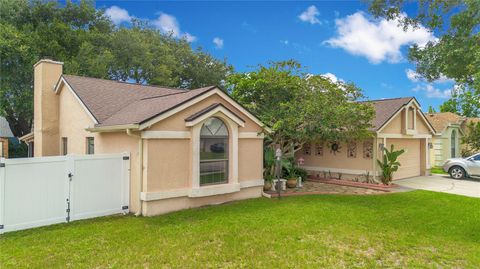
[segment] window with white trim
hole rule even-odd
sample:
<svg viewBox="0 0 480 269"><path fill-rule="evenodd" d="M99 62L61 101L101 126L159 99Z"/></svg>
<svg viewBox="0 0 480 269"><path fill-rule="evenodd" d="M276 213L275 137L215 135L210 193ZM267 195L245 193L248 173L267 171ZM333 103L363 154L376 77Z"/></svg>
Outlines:
<svg viewBox="0 0 480 269"><path fill-rule="evenodd" d="M94 138L92 137L87 137L86 140L86 154L94 154Z"/></svg>
<svg viewBox="0 0 480 269"><path fill-rule="evenodd" d="M229 137L228 130L223 121L216 117L209 118L203 125L200 132L200 185L202 186L206 185L228 183L228 160L229 150L228 143Z"/></svg>
<svg viewBox="0 0 480 269"><path fill-rule="evenodd" d="M67 155L68 153L68 138L66 137L62 137L62 155Z"/></svg>
<svg viewBox="0 0 480 269"><path fill-rule="evenodd" d="M455 158L456 156L456 131L454 130L452 130L451 137L451 158Z"/></svg>

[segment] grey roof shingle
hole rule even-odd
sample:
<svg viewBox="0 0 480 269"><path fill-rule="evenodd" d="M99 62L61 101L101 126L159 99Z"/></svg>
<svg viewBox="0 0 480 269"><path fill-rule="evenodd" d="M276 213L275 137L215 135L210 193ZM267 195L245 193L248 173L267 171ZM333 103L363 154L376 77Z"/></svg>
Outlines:
<svg viewBox="0 0 480 269"><path fill-rule="evenodd" d="M451 112L444 112L440 113L427 113L426 116L436 131L441 133L451 124L462 124L463 121L465 121L465 118L461 116Z"/></svg>
<svg viewBox="0 0 480 269"><path fill-rule="evenodd" d="M8 122L4 117L0 117L0 137L14 137L14 136L11 130Z"/></svg>
<svg viewBox="0 0 480 269"><path fill-rule="evenodd" d="M392 117L394 116L396 112L409 103L415 97L405 97L401 98L397 98L378 100L366 101L362 103L371 103L375 110L375 116L372 122L373 127L372 130L377 131Z"/></svg>
<svg viewBox="0 0 480 269"><path fill-rule="evenodd" d="M187 101L214 88L214 86L191 90L180 89L130 83L101 79L68 75L63 75L64 79L98 122L97 126L105 126L129 124L138 124L167 111L182 103Z"/></svg>

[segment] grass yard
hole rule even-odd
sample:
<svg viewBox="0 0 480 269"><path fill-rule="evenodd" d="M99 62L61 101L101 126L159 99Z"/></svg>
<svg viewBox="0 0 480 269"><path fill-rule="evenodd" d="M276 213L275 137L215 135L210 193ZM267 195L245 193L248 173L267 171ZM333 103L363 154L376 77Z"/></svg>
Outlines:
<svg viewBox="0 0 480 269"><path fill-rule="evenodd" d="M387 195L355 196L330 195L290 197L279 200L262 198L222 205L189 210L156 217L114 216L11 233L0 236L0 268L189 268L294 268L366 268L384 267L389 268L421 267L432 268L480 268L480 199L423 191Z"/></svg>
<svg viewBox="0 0 480 269"><path fill-rule="evenodd" d="M432 167L431 169L431 173L434 174L443 174L448 175L448 173L442 170L444 169L441 167Z"/></svg>

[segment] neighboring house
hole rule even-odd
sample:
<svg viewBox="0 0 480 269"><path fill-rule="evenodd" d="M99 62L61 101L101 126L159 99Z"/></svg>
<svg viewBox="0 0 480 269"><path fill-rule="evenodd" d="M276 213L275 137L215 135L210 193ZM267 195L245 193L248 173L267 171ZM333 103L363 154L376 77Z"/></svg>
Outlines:
<svg viewBox="0 0 480 269"><path fill-rule="evenodd" d="M177 89L128 83L62 74L63 63L45 59L34 65L34 132L24 137L33 143L35 157L68 154L88 154L129 152L131 156L131 199L130 210L147 216L193 207L261 196L263 184L263 132L264 124L216 86L190 90Z"/></svg>
<svg viewBox="0 0 480 269"><path fill-rule="evenodd" d="M444 112L440 113L428 113L426 116L436 131L436 134L432 137L433 148L430 153L430 157L432 165L437 166L442 166L447 159L461 156L461 139L464 135L464 131L462 127L465 121L465 118L454 113L450 112Z"/></svg>
<svg viewBox="0 0 480 269"><path fill-rule="evenodd" d="M374 138L361 141L354 141L336 144L330 141L320 142L313 145L306 145L296 157L303 157L304 161L303 167L311 174L322 177L324 172L339 173L346 179L363 178L367 173L371 176L382 174L376 162L377 158L381 160L384 147L390 148L393 143L395 150L405 149L405 153L399 157L400 168L394 175L394 179L398 179L429 174L430 165L429 158L429 145L435 131L422 112L418 101L412 97L369 101L375 108L376 114L372 123L373 127ZM336 152L334 148L339 148Z"/></svg>
<svg viewBox="0 0 480 269"><path fill-rule="evenodd" d="M8 158L8 144L9 138L14 137L14 136L11 130L8 122L4 117L0 117L0 157Z"/></svg>
<svg viewBox="0 0 480 269"><path fill-rule="evenodd" d="M462 124L461 129L462 129L465 136L468 135L469 131L468 127L467 126L471 124L479 124L480 122L480 118L466 118L466 119ZM469 155L478 152L476 152L470 148L469 147L469 146L465 144L461 144L461 146L462 154Z"/></svg>

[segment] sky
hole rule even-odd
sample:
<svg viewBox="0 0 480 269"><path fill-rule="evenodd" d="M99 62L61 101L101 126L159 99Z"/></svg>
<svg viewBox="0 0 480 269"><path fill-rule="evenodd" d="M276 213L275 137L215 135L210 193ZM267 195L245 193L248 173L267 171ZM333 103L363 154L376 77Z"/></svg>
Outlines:
<svg viewBox="0 0 480 269"><path fill-rule="evenodd" d="M369 99L377 99L416 96L425 112L430 105L436 108L450 96L450 90L453 86L453 81L443 78L433 82L427 82L415 73L415 66L407 60L408 47L414 44L423 45L438 38L425 28L411 29L405 32L393 21L373 18L368 12L366 4L359 1L330 1L262 2L246 1L238 2L164 1L96 1L97 8L103 8L116 25L129 27L131 17L147 20L162 32L172 33L174 37L187 39L193 48L200 47L220 59L226 59L228 63L232 64L237 72L247 72L252 70L259 64L266 64L270 61L295 59L308 68L309 73L325 75L334 81L342 81L353 82L362 89ZM414 14L407 10L405 16ZM415 6L410 10L415 13Z"/></svg>

